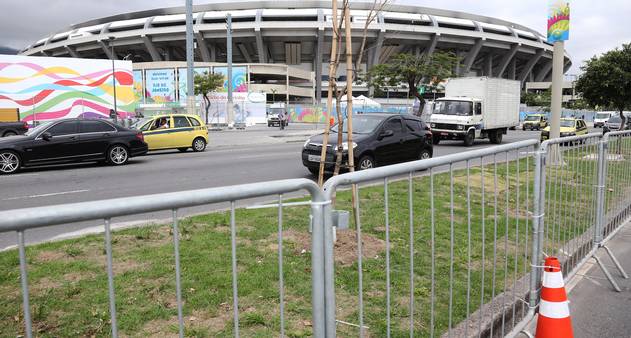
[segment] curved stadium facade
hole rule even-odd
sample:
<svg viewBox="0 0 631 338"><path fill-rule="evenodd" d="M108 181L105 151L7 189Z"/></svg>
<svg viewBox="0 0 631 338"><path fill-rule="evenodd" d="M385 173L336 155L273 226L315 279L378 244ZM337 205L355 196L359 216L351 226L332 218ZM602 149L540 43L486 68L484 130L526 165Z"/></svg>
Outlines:
<svg viewBox="0 0 631 338"><path fill-rule="evenodd" d="M194 7L195 60L203 65L226 63L226 14L231 12L233 23L233 62L249 66L248 84L254 87L261 84L260 91L270 93L264 85L286 80L287 89L276 89L283 99L312 99L318 101L325 90L332 34L331 1L254 1L199 5ZM368 27L367 54L362 68L385 62L397 53L432 53L437 50L449 50L461 57L462 61L455 71L460 75L502 77L527 82L547 81L551 77L552 61L552 47L543 35L533 29L499 19L459 12L407 5L388 5ZM185 67L185 7L174 7L121 14L80 23L41 39L21 51L21 55L121 59L127 56L133 61L135 70L159 67ZM353 28L353 48L358 51L362 33L372 2L351 2L351 17ZM339 80L344 81L344 67L340 67ZM565 70L571 66L571 60L566 55ZM358 87L358 95L368 88Z"/></svg>

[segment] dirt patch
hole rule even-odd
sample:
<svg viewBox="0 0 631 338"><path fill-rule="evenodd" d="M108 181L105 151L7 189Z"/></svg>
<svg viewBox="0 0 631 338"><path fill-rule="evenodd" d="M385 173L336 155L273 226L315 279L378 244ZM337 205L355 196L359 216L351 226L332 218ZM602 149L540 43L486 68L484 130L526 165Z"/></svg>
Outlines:
<svg viewBox="0 0 631 338"><path fill-rule="evenodd" d="M294 252L297 254L301 254L303 253L310 252L311 248L311 236L308 232L303 232L291 229L283 231L283 242L292 244L294 248ZM272 233L267 238L257 241L257 247L267 252L276 252L278 249L278 242L277 233Z"/></svg>
<svg viewBox="0 0 631 338"><path fill-rule="evenodd" d="M355 231L351 230L337 230L337 240L335 244L335 261L343 266L349 266L356 262L358 257L357 252L358 248L357 243L357 235ZM362 236L362 258L375 258L377 255L385 250L385 241L364 233Z"/></svg>
<svg viewBox="0 0 631 338"><path fill-rule="evenodd" d="M216 316L210 316L207 311L198 310L194 310L191 315L184 317L184 324L188 331L197 329L210 331L211 334L219 332L223 330L231 323L232 315L232 308L226 303L222 303ZM156 337L178 337L177 328L178 322L177 315L167 319L154 320L146 323L138 333L129 335L128 337L145 337L149 336Z"/></svg>
<svg viewBox="0 0 631 338"><path fill-rule="evenodd" d="M44 277L33 283L34 284L30 287L33 294L34 293L39 293L44 292L48 290L57 289L61 287L63 283L59 280L55 280L51 278L47 277Z"/></svg>
<svg viewBox="0 0 631 338"><path fill-rule="evenodd" d="M138 271L145 270L149 264L136 261L129 259L124 261L113 261L113 271L115 275L121 274L132 271ZM102 262L102 266L106 266L106 262Z"/></svg>
<svg viewBox="0 0 631 338"><path fill-rule="evenodd" d="M56 251L42 251L37 255L35 259L39 262L45 263L46 262L50 262L62 260L66 260L68 257L64 252Z"/></svg>

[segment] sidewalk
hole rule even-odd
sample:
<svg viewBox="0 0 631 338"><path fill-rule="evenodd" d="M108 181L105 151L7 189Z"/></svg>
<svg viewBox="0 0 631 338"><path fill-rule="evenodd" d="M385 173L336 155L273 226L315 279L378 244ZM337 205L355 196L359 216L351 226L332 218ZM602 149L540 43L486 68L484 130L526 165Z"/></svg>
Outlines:
<svg viewBox="0 0 631 338"><path fill-rule="evenodd" d="M575 286L571 282L567 287L573 287L569 293L570 307L575 338L600 337L622 337L627 338L631 337L631 279L624 279L611 261L605 250L601 249L598 254L622 290L620 293L615 291L594 260L590 260L591 267L586 267L578 272L582 275L577 275ZM608 242L608 245L627 273L631 272L631 224L626 224L614 238Z"/></svg>
<svg viewBox="0 0 631 338"><path fill-rule="evenodd" d="M573 279L566 285L573 329L575 338L610 337L631 338L631 279L624 279L611 261L605 250L601 249L598 253L598 257L603 261L622 290L622 292L615 291L595 261L591 259L579 270ZM631 224L626 224L607 244L628 274L631 272ZM536 327L536 319L527 325L528 331L534 335Z"/></svg>
<svg viewBox="0 0 631 338"><path fill-rule="evenodd" d="M277 127L269 127L263 124L248 127L244 130L230 129L224 129L219 131L209 130L209 148L231 147L289 143L301 143L310 137L316 134L322 133L324 129L324 124L304 124L292 123L283 130L281 130Z"/></svg>

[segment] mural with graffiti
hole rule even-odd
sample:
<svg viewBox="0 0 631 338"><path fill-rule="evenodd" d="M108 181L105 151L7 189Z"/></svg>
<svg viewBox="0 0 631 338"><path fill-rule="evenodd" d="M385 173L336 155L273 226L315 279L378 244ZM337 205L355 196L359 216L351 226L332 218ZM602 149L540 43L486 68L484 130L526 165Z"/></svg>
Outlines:
<svg viewBox="0 0 631 338"><path fill-rule="evenodd" d="M112 83L112 64L110 60L46 57L34 57L14 55L0 55L0 108L19 108L22 120L26 122L52 120L61 118L80 117L107 117L114 104L114 87ZM132 63L128 61L115 61L115 70L117 106L120 117L126 117L132 113L136 104L136 98L133 91Z"/></svg>
<svg viewBox="0 0 631 338"><path fill-rule="evenodd" d="M288 105L289 121L292 122L319 123L327 122L327 116L321 107L309 105Z"/></svg>

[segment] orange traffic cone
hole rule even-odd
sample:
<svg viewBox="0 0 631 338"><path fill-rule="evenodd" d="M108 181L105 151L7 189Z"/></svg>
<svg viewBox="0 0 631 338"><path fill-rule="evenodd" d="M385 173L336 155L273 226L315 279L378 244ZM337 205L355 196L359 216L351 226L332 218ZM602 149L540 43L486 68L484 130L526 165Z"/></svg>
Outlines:
<svg viewBox="0 0 631 338"><path fill-rule="evenodd" d="M554 257L548 257L545 261L541 294L541 298L537 323L536 338L572 338L573 334L567 296L565 291L564 282L559 261Z"/></svg>

